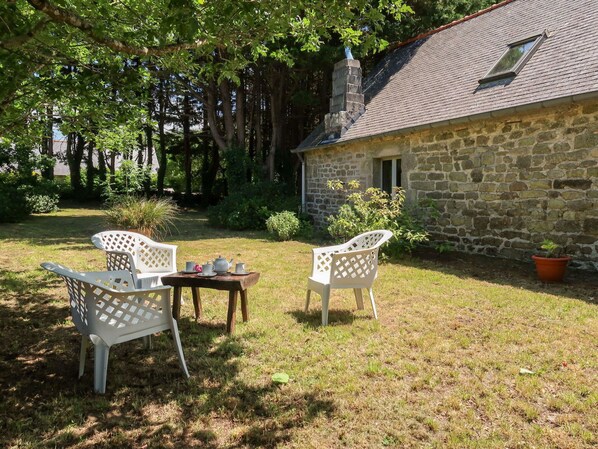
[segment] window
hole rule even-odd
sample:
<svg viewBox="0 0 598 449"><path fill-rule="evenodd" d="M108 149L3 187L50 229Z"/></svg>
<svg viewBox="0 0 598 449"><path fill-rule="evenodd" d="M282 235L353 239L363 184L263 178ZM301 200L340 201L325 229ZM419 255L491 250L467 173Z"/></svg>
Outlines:
<svg viewBox="0 0 598 449"><path fill-rule="evenodd" d="M508 45L508 49L503 54L498 61L484 77L479 82L480 84L504 78L516 76L531 57L546 37L546 31L540 35L534 36Z"/></svg>
<svg viewBox="0 0 598 449"><path fill-rule="evenodd" d="M393 187L401 187L401 159L392 159L388 160L381 160L381 175L380 177L382 190L386 191L387 193L392 194Z"/></svg>

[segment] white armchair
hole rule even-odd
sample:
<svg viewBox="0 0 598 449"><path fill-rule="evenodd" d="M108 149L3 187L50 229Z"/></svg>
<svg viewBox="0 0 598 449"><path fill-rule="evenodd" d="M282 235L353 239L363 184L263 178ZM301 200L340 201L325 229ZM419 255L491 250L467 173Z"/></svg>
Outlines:
<svg viewBox="0 0 598 449"><path fill-rule="evenodd" d="M45 269L60 276L65 280L70 299L71 314L75 326L82 335L80 354L79 379L83 374L87 349L90 341L94 344L95 359L94 364L94 390L98 393L105 393L109 350L112 345L143 337L148 337L155 333L166 330L171 331L180 366L187 378L189 377L179 336L177 324L172 315L170 305L170 287L156 287L142 290L136 289L131 274L126 270L103 272L77 272L63 266L50 262L45 262L40 265Z"/></svg>
<svg viewBox="0 0 598 449"><path fill-rule="evenodd" d="M374 316L377 320L377 312L372 287L373 283L377 276L379 247L393 236L392 232L385 230L378 230L365 233L357 236L345 244L313 249L312 266L312 273L308 279L305 312L309 310L310 297L312 289L322 297L322 325L327 325L330 293L331 289L353 288L358 309L363 310L362 288L368 289Z"/></svg>
<svg viewBox="0 0 598 449"><path fill-rule="evenodd" d="M177 272L176 261L176 254L177 246L156 242L143 235L134 232L113 230L98 233L92 236L92 242L98 248L106 252L107 269L111 271L118 270L127 270L131 272L137 288L148 288L161 285L161 277Z"/></svg>

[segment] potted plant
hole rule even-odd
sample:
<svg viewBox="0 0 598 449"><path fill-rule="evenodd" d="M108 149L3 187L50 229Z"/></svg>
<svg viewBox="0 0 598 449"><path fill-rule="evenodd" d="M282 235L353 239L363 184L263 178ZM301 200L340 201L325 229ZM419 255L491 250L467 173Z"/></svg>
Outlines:
<svg viewBox="0 0 598 449"><path fill-rule="evenodd" d="M571 260L571 257L563 255L563 248L551 240L545 239L539 247L545 251L545 256L535 255L531 256L535 263L537 272L539 279L545 282L562 282L568 264Z"/></svg>

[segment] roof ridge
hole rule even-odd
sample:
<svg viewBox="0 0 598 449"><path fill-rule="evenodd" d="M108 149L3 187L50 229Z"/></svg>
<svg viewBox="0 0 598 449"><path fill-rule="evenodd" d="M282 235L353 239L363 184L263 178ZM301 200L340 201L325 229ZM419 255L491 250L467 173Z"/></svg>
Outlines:
<svg viewBox="0 0 598 449"><path fill-rule="evenodd" d="M388 50L393 50L397 49L424 38L445 30L452 27L499 8L513 2L514 0L504 0L501 2L493 5L469 15L453 21L432 30L427 31L406 40L389 45Z"/></svg>

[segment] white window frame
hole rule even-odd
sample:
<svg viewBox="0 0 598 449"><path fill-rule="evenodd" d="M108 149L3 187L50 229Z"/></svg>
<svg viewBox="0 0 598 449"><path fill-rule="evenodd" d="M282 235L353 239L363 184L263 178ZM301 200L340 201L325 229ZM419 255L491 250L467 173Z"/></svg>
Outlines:
<svg viewBox="0 0 598 449"><path fill-rule="evenodd" d="M518 76L517 75L531 58L549 34L545 31L540 34L536 35L508 44L507 48L483 78L478 81L481 84L506 78ZM491 75L490 74L506 54L511 48L529 42L534 42L533 46L521 58L510 70Z"/></svg>
<svg viewBox="0 0 598 449"><path fill-rule="evenodd" d="M402 178L400 181L401 185L398 186L394 183L397 178L397 161L401 161L401 157L394 157L392 158L387 158L381 159L380 166L380 188L383 189L384 185L384 162L392 161L391 170L391 193L394 197L394 187L402 187Z"/></svg>

